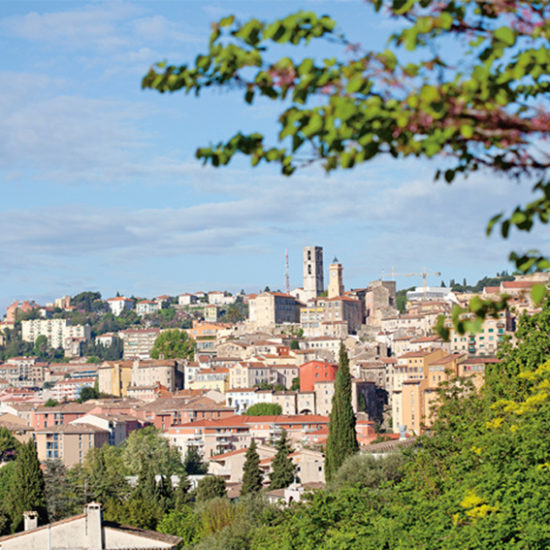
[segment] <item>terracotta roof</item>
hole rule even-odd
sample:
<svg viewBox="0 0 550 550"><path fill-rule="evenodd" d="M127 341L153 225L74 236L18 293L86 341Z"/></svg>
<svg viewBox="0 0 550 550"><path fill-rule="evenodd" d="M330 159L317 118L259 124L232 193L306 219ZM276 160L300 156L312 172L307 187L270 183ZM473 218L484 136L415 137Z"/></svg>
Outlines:
<svg viewBox="0 0 550 550"><path fill-rule="evenodd" d="M501 360L495 357L468 357L460 361L460 364L494 364L499 363L502 361Z"/></svg>
<svg viewBox="0 0 550 550"><path fill-rule="evenodd" d="M498 286L486 286L488 287L484 287L483 292L488 294L497 293L500 291L500 287Z"/></svg>
<svg viewBox="0 0 550 550"><path fill-rule="evenodd" d="M37 429L35 433L76 433L74 434L83 433L108 433L108 431L89 424L83 423L72 424L63 424L49 427L45 428Z"/></svg>
<svg viewBox="0 0 550 550"><path fill-rule="evenodd" d="M59 412L66 413L85 413L97 406L96 402L89 401L82 403L74 402L64 403L53 407L39 406L36 410L37 412L46 413L55 413Z"/></svg>
<svg viewBox="0 0 550 550"><path fill-rule="evenodd" d="M244 449L239 449L227 452L222 454L211 456L208 460L212 461L221 460L233 456L246 453L248 449L246 448L242 448Z"/></svg>
<svg viewBox="0 0 550 550"><path fill-rule="evenodd" d="M411 343L418 343L429 342L442 341L442 340L439 336L435 335L431 336L425 336L417 338L413 340L411 340Z"/></svg>
<svg viewBox="0 0 550 550"><path fill-rule="evenodd" d="M503 288L514 289L528 289L537 284L536 281L503 281L501 284Z"/></svg>
<svg viewBox="0 0 550 550"><path fill-rule="evenodd" d="M427 357L426 356L433 352L429 351L425 351L421 350L422 351L414 351L408 352L400 356L399 355L399 359L404 358Z"/></svg>

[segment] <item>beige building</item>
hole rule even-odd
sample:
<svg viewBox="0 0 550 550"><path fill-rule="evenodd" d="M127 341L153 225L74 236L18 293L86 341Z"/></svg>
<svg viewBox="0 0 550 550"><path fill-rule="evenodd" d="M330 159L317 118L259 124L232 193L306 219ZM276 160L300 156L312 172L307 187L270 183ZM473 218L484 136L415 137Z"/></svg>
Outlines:
<svg viewBox="0 0 550 550"><path fill-rule="evenodd" d="M341 296L332 298L318 298L308 306L300 308L300 323L306 337L323 337L333 334L338 337L344 337L357 331L361 324L363 307L360 300L346 296Z"/></svg>
<svg viewBox="0 0 550 550"><path fill-rule="evenodd" d="M173 359L168 360L135 360L132 364L130 386L149 386L157 384L161 384L171 392L181 388L183 383L179 382L178 369L178 361Z"/></svg>
<svg viewBox="0 0 550 550"><path fill-rule="evenodd" d="M213 456L208 459L208 463L209 469L207 473L223 477L227 483L242 483L243 467L246 460L246 456L247 448L240 449ZM275 448L260 444L257 447L257 452L261 462L266 459L272 459L275 455L277 451Z"/></svg>
<svg viewBox="0 0 550 550"><path fill-rule="evenodd" d="M77 464L82 464L89 450L93 448L99 448L109 441L109 431L89 424L62 424L40 429L35 431L35 438L38 457L40 461L52 460L61 460L66 467L71 467Z"/></svg>
<svg viewBox="0 0 550 550"><path fill-rule="evenodd" d="M400 426L407 426L404 420L409 417L407 412L404 413L403 395L402 391L404 382L420 382L428 377L429 368L429 364L445 356L445 352L441 350L409 352L397 358L397 364L389 365L389 391L392 408L392 422L394 433L400 432ZM425 385L427 388L427 381Z"/></svg>
<svg viewBox="0 0 550 550"><path fill-rule="evenodd" d="M160 384L172 392L181 388L183 375L179 370L177 360L141 360L123 361L111 361L102 363L98 369L98 387L100 392L118 397L127 396L127 392L130 386L145 387L151 387Z"/></svg>
<svg viewBox="0 0 550 550"><path fill-rule="evenodd" d="M117 397L126 396L128 387L131 383L133 361L111 361L102 363L98 369L98 386L99 392Z"/></svg>
<svg viewBox="0 0 550 550"><path fill-rule="evenodd" d="M272 369L265 364L260 362L240 362L233 365L229 370L229 388L251 388L262 383L272 383L273 377L277 375L277 373L272 371Z"/></svg>
<svg viewBox="0 0 550 550"><path fill-rule="evenodd" d="M364 299L365 317L365 324L373 326L380 326L382 318L396 313L396 285L395 281L383 281L380 280L371 282L366 290Z"/></svg>
<svg viewBox="0 0 550 550"><path fill-rule="evenodd" d="M298 323L300 319L299 314L301 303L290 295L277 292L264 292L249 301L249 321L253 323L258 327L267 327L279 324L288 323Z"/></svg>

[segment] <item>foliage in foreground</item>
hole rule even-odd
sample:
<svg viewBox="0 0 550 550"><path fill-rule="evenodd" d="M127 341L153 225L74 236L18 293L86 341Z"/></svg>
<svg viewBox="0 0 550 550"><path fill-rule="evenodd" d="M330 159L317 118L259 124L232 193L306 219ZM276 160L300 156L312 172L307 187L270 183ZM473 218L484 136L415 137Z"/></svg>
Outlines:
<svg viewBox="0 0 550 550"><path fill-rule="evenodd" d="M504 349L501 363L488 373L484 390L476 395L467 379L452 381L442 388L440 417L429 435L423 437L410 462L395 476L390 472L381 478L390 479L388 483L368 482L374 472L355 477L351 463L347 461L334 478L345 477L338 490L316 492L308 502L284 510L270 523L257 530L252 548L260 550L276 547L282 550L314 549L408 549L413 548L438 549L474 548L541 549L550 547L550 332L546 331L550 317L550 307L547 303L542 313L520 320L519 347ZM355 455L348 461L369 460Z"/></svg>

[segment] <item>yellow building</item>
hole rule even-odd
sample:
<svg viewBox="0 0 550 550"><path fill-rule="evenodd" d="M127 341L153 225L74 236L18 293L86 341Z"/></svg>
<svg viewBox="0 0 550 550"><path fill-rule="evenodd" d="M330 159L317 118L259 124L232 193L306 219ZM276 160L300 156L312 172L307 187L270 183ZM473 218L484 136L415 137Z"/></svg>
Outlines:
<svg viewBox="0 0 550 550"><path fill-rule="evenodd" d="M109 361L101 364L98 369L98 386L99 392L117 397L126 396L128 387L131 383L133 361Z"/></svg>
<svg viewBox="0 0 550 550"><path fill-rule="evenodd" d="M229 369L225 368L218 368L216 369L203 369L196 372L194 380L190 383L189 388L193 390L197 390L201 389L206 390L214 390L225 394L229 388Z"/></svg>

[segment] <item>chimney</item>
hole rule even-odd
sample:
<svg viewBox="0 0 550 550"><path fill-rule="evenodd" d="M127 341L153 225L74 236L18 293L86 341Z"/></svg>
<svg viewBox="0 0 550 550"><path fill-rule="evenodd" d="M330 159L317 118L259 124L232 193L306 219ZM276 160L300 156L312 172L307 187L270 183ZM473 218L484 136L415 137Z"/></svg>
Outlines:
<svg viewBox="0 0 550 550"><path fill-rule="evenodd" d="M85 509L86 517L86 526L88 545L88 550L102 550L104 546L102 523L102 511L101 504L94 502L87 504Z"/></svg>
<svg viewBox="0 0 550 550"><path fill-rule="evenodd" d="M29 531L37 528L38 524L38 513L35 511L23 511L24 525L24 531Z"/></svg>

